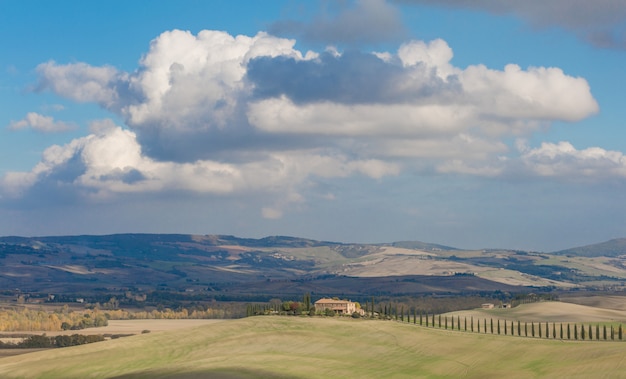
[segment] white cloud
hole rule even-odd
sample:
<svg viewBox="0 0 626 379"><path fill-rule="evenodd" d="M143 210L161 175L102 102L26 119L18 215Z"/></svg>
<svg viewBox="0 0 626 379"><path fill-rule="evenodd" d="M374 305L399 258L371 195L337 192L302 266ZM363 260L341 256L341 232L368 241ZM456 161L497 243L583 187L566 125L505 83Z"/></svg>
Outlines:
<svg viewBox="0 0 626 379"><path fill-rule="evenodd" d="M9 126L10 130L30 129L46 133L53 133L64 132L76 129L78 125L61 121L55 121L53 117L49 116L45 116L34 112L29 112L22 120L11 122Z"/></svg>
<svg viewBox="0 0 626 379"><path fill-rule="evenodd" d="M52 61L40 64L36 69L40 77L39 90L45 89L49 89L62 96L78 102L94 102L99 104L108 109L113 108L117 102L121 89L118 84L127 80L127 74L118 72L115 68L109 66L95 67L82 62L63 65L59 65Z"/></svg>
<svg viewBox="0 0 626 379"><path fill-rule="evenodd" d="M626 178L626 157L622 152L606 150L598 147L577 150L570 142L562 142L556 143L542 143L540 147L524 151L521 160L526 170L533 174L546 177L565 178L570 180L589 179L595 179Z"/></svg>
<svg viewBox="0 0 626 379"><path fill-rule="evenodd" d="M53 145L44 151L41 162L30 172L9 172L0 182L0 192L6 198L19 198L33 188L69 187L90 199L106 199L118 194L186 191L199 194L226 195L265 193L270 198L277 194L283 194L280 201L262 212L269 218L276 218L282 214L281 209L304 200L298 192L312 176L328 178L350 176L358 173L375 179L399 173L395 165L373 159L361 160L314 150L267 154L262 158L252 162L226 163L208 160L200 160L190 163L179 163L154 160L144 155L134 132L117 127L109 120L93 122L91 129L93 134L72 141L65 146Z"/></svg>
<svg viewBox="0 0 626 379"><path fill-rule="evenodd" d="M10 173L1 180L5 196L15 196L51 186L76 189L77 194L91 198L108 198L118 194L187 192L219 196L261 194L265 202L260 212L269 219L279 217L292 205L305 202L302 193L320 180L360 176L376 180L408 171L487 176L505 175L520 166L520 158L538 176L550 171L545 165L563 165L564 160L546 162L539 150L521 150L521 158L513 156L505 140L527 136L557 120L574 122L599 111L586 79L569 76L558 68L507 66L502 70L476 65L462 69L450 64L454 53L445 41L410 41L394 52L301 52L295 49L295 41L260 33L253 37L232 35L217 31L202 31L197 35L177 30L164 33L153 40L137 71L125 73L108 66L95 68L84 63L61 65L51 62L40 65L41 87L73 100L94 102L126 119L127 130L105 120L91 124L91 135L46 150L40 163L29 173ZM571 164L585 164L591 161L578 159Z"/></svg>

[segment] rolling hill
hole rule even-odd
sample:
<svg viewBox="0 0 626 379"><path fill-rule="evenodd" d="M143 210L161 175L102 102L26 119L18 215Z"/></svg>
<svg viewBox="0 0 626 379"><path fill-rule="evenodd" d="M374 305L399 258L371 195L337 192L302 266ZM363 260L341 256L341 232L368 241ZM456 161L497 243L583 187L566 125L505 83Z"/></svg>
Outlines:
<svg viewBox="0 0 626 379"><path fill-rule="evenodd" d="M59 378L70 379L87 378L202 378L206 377L228 379L253 378L318 378L322 377L399 378L451 377L478 378L496 377L519 378L539 377L562 378L621 377L626 366L623 356L624 344L617 341L572 341L493 335L428 328L406 323L372 320L354 320L350 318L314 318L261 316L220 322L204 326L145 334L86 345L0 358L0 378Z"/></svg>
<svg viewBox="0 0 626 379"><path fill-rule="evenodd" d="M545 289L621 289L626 281L626 263L618 252L622 239L582 249L580 253L557 252L553 254L510 250L466 250L416 241L408 241L385 244L356 244L321 241L294 237L276 236L254 239L223 235L147 234L118 234L100 236L0 237L0 286L6 289L5 294L30 293L85 296L95 294L128 293L138 294L163 291L207 298L239 300L262 299L284 296L299 296L306 292L321 296L349 296L357 299L372 296L459 295L492 293L497 292L520 293Z"/></svg>

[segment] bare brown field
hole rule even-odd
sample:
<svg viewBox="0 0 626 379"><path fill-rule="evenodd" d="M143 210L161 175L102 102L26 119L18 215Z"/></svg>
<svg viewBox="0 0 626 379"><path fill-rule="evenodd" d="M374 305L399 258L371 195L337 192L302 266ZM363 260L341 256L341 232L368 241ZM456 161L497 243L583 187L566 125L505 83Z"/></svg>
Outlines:
<svg viewBox="0 0 626 379"><path fill-rule="evenodd" d="M600 308L611 309L615 310L626 311L626 296L581 296L579 297L565 297L561 299L564 302L572 303L577 304Z"/></svg>

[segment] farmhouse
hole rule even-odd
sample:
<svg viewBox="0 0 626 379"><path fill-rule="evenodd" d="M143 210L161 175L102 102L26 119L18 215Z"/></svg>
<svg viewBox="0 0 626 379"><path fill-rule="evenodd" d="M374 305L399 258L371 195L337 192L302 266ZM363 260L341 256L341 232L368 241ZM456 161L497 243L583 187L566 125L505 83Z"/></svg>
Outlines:
<svg viewBox="0 0 626 379"><path fill-rule="evenodd" d="M332 310L339 314L351 314L357 311L356 303L350 301L344 300L338 300L327 298L322 298L314 303L316 311L319 311L323 312L328 309Z"/></svg>

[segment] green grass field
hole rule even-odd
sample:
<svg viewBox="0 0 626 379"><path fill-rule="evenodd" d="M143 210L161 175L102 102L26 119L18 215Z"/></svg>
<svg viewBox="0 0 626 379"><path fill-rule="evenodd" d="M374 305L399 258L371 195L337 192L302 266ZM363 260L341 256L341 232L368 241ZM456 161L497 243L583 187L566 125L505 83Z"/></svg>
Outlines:
<svg viewBox="0 0 626 379"><path fill-rule="evenodd" d="M222 322L195 328L153 333L81 346L36 352L17 356L0 358L0 378L223 378L452 378L544 378L607 378L624 377L626 342L574 341L545 340L505 336L497 336L427 328L399 322L342 318L274 317L263 316Z"/></svg>

